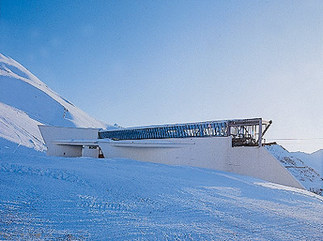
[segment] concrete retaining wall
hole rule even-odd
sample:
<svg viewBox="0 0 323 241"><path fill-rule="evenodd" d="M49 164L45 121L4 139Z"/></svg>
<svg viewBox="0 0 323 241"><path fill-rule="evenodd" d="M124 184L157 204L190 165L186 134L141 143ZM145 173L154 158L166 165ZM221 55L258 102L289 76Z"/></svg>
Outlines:
<svg viewBox="0 0 323 241"><path fill-rule="evenodd" d="M160 163L174 165L183 165L199 167L231 172L239 174L251 176L279 184L300 188L304 188L264 147L232 147L232 141L231 137L209 137L207 138L186 138L154 140L113 141L109 141L103 140L98 143L103 153L106 158L127 158L142 161Z"/></svg>

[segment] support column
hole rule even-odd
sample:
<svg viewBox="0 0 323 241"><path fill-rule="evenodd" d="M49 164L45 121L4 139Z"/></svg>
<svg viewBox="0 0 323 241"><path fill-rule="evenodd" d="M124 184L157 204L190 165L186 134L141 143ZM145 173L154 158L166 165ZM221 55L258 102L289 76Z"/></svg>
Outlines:
<svg viewBox="0 0 323 241"><path fill-rule="evenodd" d="M261 147L262 145L262 118L260 118L259 123L259 135L258 146Z"/></svg>

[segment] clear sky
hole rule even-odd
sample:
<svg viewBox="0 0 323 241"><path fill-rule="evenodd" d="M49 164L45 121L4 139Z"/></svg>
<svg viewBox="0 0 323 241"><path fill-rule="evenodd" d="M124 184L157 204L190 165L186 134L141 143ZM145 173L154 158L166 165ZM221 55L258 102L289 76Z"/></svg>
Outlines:
<svg viewBox="0 0 323 241"><path fill-rule="evenodd" d="M189 122L224 119L260 117L273 120L273 125L266 135L267 139L303 139L298 141L277 141L291 151L300 150L310 152L323 148L323 1L205 1L152 1L30 0L0 0L0 52L18 61L54 90L94 117L108 123L129 126Z"/></svg>

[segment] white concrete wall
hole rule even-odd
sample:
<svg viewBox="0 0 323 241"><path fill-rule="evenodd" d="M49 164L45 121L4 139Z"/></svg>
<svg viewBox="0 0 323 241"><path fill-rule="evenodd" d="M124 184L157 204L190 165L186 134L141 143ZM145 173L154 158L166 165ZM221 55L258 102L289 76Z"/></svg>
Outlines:
<svg viewBox="0 0 323 241"><path fill-rule="evenodd" d="M82 145L61 145L55 144L55 141L60 140L70 140L74 139L87 140L93 140L98 138L98 133L99 129L95 128L78 128L62 127L46 126L40 125L39 128L48 150L47 151L47 155L52 156L78 157L82 156Z"/></svg>
<svg viewBox="0 0 323 241"><path fill-rule="evenodd" d="M98 158L99 154L99 147L92 148L91 146L83 146L82 151L82 157L87 157Z"/></svg>
<svg viewBox="0 0 323 241"><path fill-rule="evenodd" d="M82 146L61 145L52 144L48 144L50 145L47 145L48 149L46 154L49 156L56 156L73 157L81 157L82 155Z"/></svg>
<svg viewBox="0 0 323 241"><path fill-rule="evenodd" d="M209 138L194 138L151 140L117 141L101 141L99 144L103 153L106 158L127 158L141 161L152 162L175 165L184 165L193 166L231 172L254 177L280 184L300 188L304 188L264 147L232 147L231 137L211 137Z"/></svg>
<svg viewBox="0 0 323 241"><path fill-rule="evenodd" d="M246 175L258 178L272 182L280 184L299 188L304 189L304 188L297 180L293 175L289 173L287 169L281 165L280 161L278 160L272 155L263 147L235 147L230 149L227 160L226 164L227 164L225 171L227 171L239 174Z"/></svg>
<svg viewBox="0 0 323 241"><path fill-rule="evenodd" d="M223 170L225 167L226 154L231 142L230 137L222 137L218 138L183 138L173 139L151 140L120 141L114 142L99 142L99 145L103 153L106 158L127 158L142 161L176 165L184 165L208 168Z"/></svg>

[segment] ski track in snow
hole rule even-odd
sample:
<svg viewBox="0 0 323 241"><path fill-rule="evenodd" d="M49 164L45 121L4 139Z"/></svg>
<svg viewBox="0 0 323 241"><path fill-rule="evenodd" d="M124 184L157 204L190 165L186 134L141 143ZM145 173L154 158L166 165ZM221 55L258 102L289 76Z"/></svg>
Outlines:
<svg viewBox="0 0 323 241"><path fill-rule="evenodd" d="M188 167L171 166L127 160L47 157L34 154L27 155L2 153L0 157L0 239L27 239L40 240L47 239L72 240L182 240L322 240L323 220L323 201L307 191L298 192L252 178L211 170Z"/></svg>

